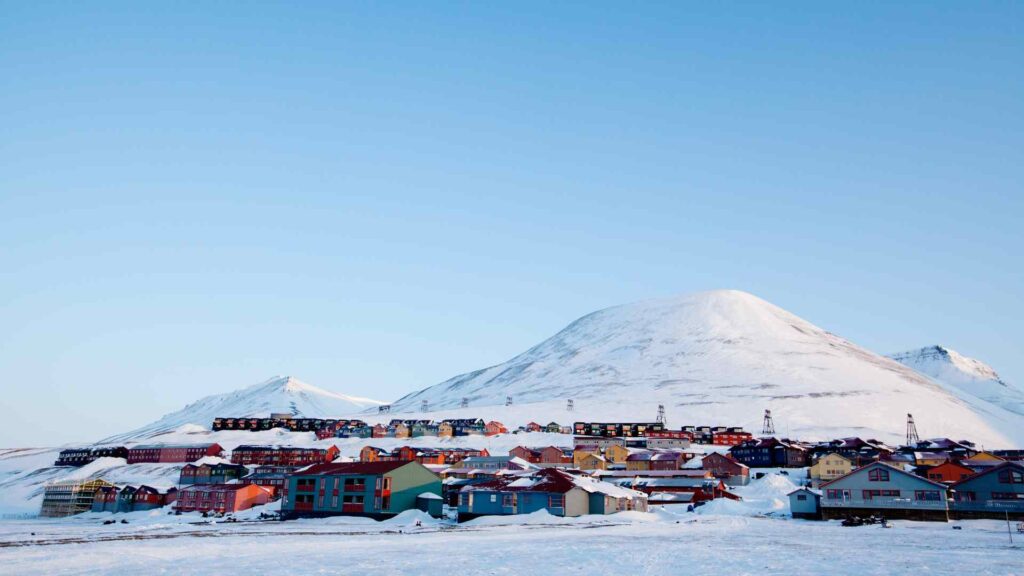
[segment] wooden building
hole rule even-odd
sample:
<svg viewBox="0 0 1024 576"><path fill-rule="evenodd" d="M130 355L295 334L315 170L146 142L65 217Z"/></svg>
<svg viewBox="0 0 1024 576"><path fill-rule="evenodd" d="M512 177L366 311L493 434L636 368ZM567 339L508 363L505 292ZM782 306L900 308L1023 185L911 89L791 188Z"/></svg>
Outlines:
<svg viewBox="0 0 1024 576"><path fill-rule="evenodd" d="M255 445L239 445L231 452L231 463L248 466L303 466L333 461L339 456L340 450L335 446L320 448L285 446Z"/></svg>
<svg viewBox="0 0 1024 576"><path fill-rule="evenodd" d="M185 464L180 471L178 484L182 486L198 484L222 484L239 479L247 474L248 470L245 466L220 462L222 463Z"/></svg>
<svg viewBox="0 0 1024 576"><path fill-rule="evenodd" d="M236 484L216 484L194 485L183 487L179 491L175 509L182 512L202 512L223 514L237 512L268 503L272 496L272 490L258 485L252 484L234 483Z"/></svg>
<svg viewBox="0 0 1024 576"><path fill-rule="evenodd" d="M320 464L298 471L290 476L282 503L282 513L286 518L344 515L354 515L380 518L389 517L409 509L417 509L426 494L441 496L441 481L439 477L421 464L414 462L389 461L385 462L363 462Z"/></svg>
<svg viewBox="0 0 1024 576"><path fill-rule="evenodd" d="M213 443L206 444L183 445L171 444L151 444L134 446L128 449L127 459L128 464L143 463L168 463L193 462L207 456L220 456L223 450L219 444Z"/></svg>
<svg viewBox="0 0 1024 576"><path fill-rule="evenodd" d="M920 477L882 462L875 462L859 468L844 476L821 485L822 496L821 504L823 519L844 518L850 516L865 516L880 514L887 518L947 521L949 516L947 502L949 486Z"/></svg>

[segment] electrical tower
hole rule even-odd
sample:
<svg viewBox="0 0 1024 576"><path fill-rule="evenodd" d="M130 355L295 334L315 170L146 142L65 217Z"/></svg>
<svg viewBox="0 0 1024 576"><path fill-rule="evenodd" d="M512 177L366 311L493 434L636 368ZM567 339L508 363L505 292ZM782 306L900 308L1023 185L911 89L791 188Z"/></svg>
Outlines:
<svg viewBox="0 0 1024 576"><path fill-rule="evenodd" d="M573 412L574 410L574 403L573 399L568 399L567 402L567 411L569 412Z"/></svg>
<svg viewBox="0 0 1024 576"><path fill-rule="evenodd" d="M378 413L381 414L390 413L390 405L382 405L378 407Z"/></svg>
<svg viewBox="0 0 1024 576"><path fill-rule="evenodd" d="M658 407L658 411L657 415L656 422L661 424L663 426L667 426L667 422L666 419L664 405L659 403Z"/></svg>
<svg viewBox="0 0 1024 576"><path fill-rule="evenodd" d="M421 403L420 411L423 412L427 412L429 407L429 403L428 400L424 399Z"/></svg>
<svg viewBox="0 0 1024 576"><path fill-rule="evenodd" d="M907 416L906 443L909 446L916 446L920 440L912 414L908 413Z"/></svg>
<svg viewBox="0 0 1024 576"><path fill-rule="evenodd" d="M764 415L762 430L762 435L771 436L776 434L772 416L770 410L766 409Z"/></svg>
<svg viewBox="0 0 1024 576"><path fill-rule="evenodd" d="M512 400L512 396L507 396L505 406L511 406L513 402Z"/></svg>
<svg viewBox="0 0 1024 576"><path fill-rule="evenodd" d="M469 404L469 400L466 396L461 399L461 408L467 408Z"/></svg>

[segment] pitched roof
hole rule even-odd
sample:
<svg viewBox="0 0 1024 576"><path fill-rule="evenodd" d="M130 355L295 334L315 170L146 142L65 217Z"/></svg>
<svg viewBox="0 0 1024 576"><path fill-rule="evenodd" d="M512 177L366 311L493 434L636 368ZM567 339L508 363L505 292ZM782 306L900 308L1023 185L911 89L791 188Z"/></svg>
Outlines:
<svg viewBox="0 0 1024 576"><path fill-rule="evenodd" d="M317 464L306 468L297 473L303 475L363 475L384 474L407 465L416 465L416 462L400 461L384 461L382 462L354 462L332 463Z"/></svg>
<svg viewBox="0 0 1024 576"><path fill-rule="evenodd" d="M645 497L643 493L598 480L589 476L573 474L563 470L554 468L546 468L533 474L516 477L501 477L483 483L466 486L463 491L535 492L558 493L566 493L575 488L579 488L589 493L601 493L614 497Z"/></svg>

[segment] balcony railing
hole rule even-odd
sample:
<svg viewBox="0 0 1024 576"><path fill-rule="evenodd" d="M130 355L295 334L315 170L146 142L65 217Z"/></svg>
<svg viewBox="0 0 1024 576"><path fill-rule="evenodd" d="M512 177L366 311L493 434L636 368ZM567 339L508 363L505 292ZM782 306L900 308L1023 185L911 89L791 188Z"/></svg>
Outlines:
<svg viewBox="0 0 1024 576"><path fill-rule="evenodd" d="M866 508L942 510L948 509L947 502L943 500L915 500L907 498L891 498L882 497L869 499L821 499L822 508Z"/></svg>
<svg viewBox="0 0 1024 576"><path fill-rule="evenodd" d="M954 510L967 511L1001 512L1005 511L1010 512L1024 512L1024 500L1013 501L1011 500L993 500L991 501L956 501L950 503L950 508Z"/></svg>

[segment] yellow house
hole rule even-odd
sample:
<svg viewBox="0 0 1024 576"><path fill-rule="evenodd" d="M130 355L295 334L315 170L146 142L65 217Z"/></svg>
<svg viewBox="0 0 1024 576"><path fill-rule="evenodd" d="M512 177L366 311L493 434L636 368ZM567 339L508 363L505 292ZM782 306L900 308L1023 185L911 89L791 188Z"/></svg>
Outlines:
<svg viewBox="0 0 1024 576"><path fill-rule="evenodd" d="M606 460L612 463L617 464L625 463L630 451L625 446L617 445L608 445L605 449L603 454Z"/></svg>
<svg viewBox="0 0 1024 576"><path fill-rule="evenodd" d="M406 424L402 423L397 423L394 429L394 438L410 438L410 429Z"/></svg>
<svg viewBox="0 0 1024 576"><path fill-rule="evenodd" d="M837 453L829 453L819 458L809 469L809 475L811 479L826 482L830 481L850 473L854 468L853 462L849 459Z"/></svg>
<svg viewBox="0 0 1024 576"><path fill-rule="evenodd" d="M438 427L438 437L443 438L449 438L453 437L454 433L453 427L450 423L446 422L441 422Z"/></svg>
<svg viewBox="0 0 1024 576"><path fill-rule="evenodd" d="M576 451L574 454L574 466L579 469L584 470L606 470L608 464L605 458L598 454L591 452Z"/></svg>

